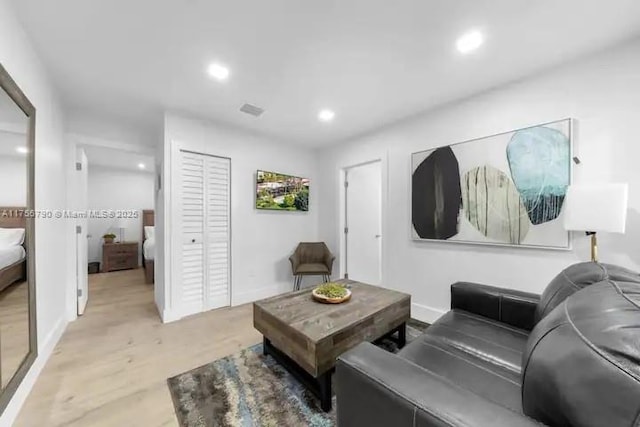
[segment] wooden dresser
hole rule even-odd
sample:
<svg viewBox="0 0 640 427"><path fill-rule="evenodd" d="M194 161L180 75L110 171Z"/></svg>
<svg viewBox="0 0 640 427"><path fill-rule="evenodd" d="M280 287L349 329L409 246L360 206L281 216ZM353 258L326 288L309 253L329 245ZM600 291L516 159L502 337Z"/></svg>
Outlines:
<svg viewBox="0 0 640 427"><path fill-rule="evenodd" d="M120 243L103 244L103 254L102 271L105 272L128 269L133 269L138 268L138 242L124 242Z"/></svg>

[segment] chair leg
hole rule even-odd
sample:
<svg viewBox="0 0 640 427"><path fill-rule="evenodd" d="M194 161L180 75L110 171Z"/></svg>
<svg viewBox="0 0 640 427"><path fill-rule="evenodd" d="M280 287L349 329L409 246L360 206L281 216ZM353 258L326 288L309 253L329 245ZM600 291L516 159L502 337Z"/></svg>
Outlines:
<svg viewBox="0 0 640 427"><path fill-rule="evenodd" d="M293 290L296 291L298 290L298 283L299 277L298 275L294 275L294 283Z"/></svg>

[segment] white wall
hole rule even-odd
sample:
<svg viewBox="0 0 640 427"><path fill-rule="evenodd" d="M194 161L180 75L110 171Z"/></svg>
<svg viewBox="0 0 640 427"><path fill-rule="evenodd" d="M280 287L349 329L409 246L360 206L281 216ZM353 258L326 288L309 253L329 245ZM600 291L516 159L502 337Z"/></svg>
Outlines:
<svg viewBox="0 0 640 427"><path fill-rule="evenodd" d="M164 164L164 197L165 215L164 230L165 260L169 260L171 220L168 216L171 197L168 184L170 177L166 175L171 169L171 159L167 150L173 140L187 149L231 158L232 288L232 305L240 304L291 290L293 286L289 257L299 242L317 240L318 221L317 160L317 154L314 150L285 144L221 125L182 118L168 113L166 117ZM255 209L255 174L258 168L311 178L309 213L293 212L259 211ZM165 313L171 313L163 318L169 321L176 308L176 298L173 294L166 301ZM166 274L165 288L168 292L170 274Z"/></svg>
<svg viewBox="0 0 640 427"><path fill-rule="evenodd" d="M161 317L165 319L165 297L169 292L169 288L168 279L166 282L164 277L169 277L170 267L165 261L169 249L165 245L165 235L164 230L168 229L168 222L165 218L165 209L168 205L165 195L165 185L169 182L168 177L168 172L164 167L164 159L165 153L168 153L169 145L166 141L166 133L167 121L163 120L161 143L156 148L156 161L155 168L156 172L155 189L155 236L156 244L154 264L154 300Z"/></svg>
<svg viewBox="0 0 640 427"><path fill-rule="evenodd" d="M17 207L26 206L27 200L27 166L26 157L6 156L0 155L0 206L11 207ZM26 140L26 136L22 139Z"/></svg>
<svg viewBox="0 0 640 427"><path fill-rule="evenodd" d="M93 210L124 210L128 211L135 210L139 213L138 218L128 218L123 221L126 227L124 231L124 241L137 241L139 245L139 263L142 263L142 209L154 209L154 173L133 171L88 164L88 209ZM102 236L108 232L112 232L119 237L120 231L116 228L118 220L106 218L88 218L88 232L90 236L88 244L88 260L102 262Z"/></svg>
<svg viewBox="0 0 640 427"><path fill-rule="evenodd" d="M569 117L577 119L575 152L582 162L574 171L575 182L599 181L608 182L624 181L630 184L630 204L627 233L623 236L602 234L599 240L602 261L620 264L636 270L640 270L640 253L637 243L640 239L640 171L638 164L640 149L638 126L640 121L640 40L601 55L453 104L323 151L321 160L322 180L320 199L320 236L335 248L339 247L339 174L342 167L381 157L386 164L383 181L386 202L383 214L383 284L412 294L413 316L430 321L448 309L450 302L449 285L459 279L512 287L527 291L540 292L554 275L569 264L589 259L587 239L582 235L575 234L573 251L554 251L411 241L410 234L410 157L412 152Z"/></svg>
<svg viewBox="0 0 640 427"><path fill-rule="evenodd" d="M62 113L57 96L43 66L7 0L0 0L0 61L37 109L36 127L35 176L35 209L64 209L66 205L65 145L63 140ZM68 220L37 219L36 224L36 255L37 317L39 356L20 386L9 405L0 418L0 426L11 425L40 371L44 365L66 325L65 300L67 285L72 279L68 274L73 258L70 254L67 235L72 234L72 226Z"/></svg>

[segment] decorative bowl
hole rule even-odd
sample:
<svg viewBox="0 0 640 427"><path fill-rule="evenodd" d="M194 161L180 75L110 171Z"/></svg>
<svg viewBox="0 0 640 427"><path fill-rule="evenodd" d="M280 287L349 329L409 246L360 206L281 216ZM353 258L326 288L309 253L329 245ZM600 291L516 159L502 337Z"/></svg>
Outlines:
<svg viewBox="0 0 640 427"><path fill-rule="evenodd" d="M343 297L335 298L331 298L321 294L317 293L317 288L312 290L312 295L315 300L322 303L333 304L337 304L345 302L349 300L352 294L350 290L345 288L346 293Z"/></svg>

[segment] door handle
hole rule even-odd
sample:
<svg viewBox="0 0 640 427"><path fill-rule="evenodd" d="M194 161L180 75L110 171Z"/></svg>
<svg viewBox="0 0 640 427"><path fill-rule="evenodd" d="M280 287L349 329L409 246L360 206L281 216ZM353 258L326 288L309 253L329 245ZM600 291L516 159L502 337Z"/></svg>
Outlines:
<svg viewBox="0 0 640 427"><path fill-rule="evenodd" d="M378 238L383 237L379 234L376 234L375 237L376 238Z"/></svg>
<svg viewBox="0 0 640 427"><path fill-rule="evenodd" d="M191 242L194 243L196 242L196 239L192 239Z"/></svg>

